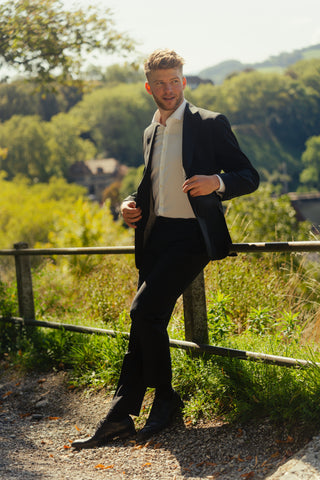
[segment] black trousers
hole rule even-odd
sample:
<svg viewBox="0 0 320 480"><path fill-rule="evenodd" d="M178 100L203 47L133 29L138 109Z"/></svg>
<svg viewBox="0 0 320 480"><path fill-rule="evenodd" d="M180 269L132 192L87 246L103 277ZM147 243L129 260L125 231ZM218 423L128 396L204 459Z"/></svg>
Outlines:
<svg viewBox="0 0 320 480"><path fill-rule="evenodd" d="M124 358L121 373L109 414L120 416L126 414L139 415L144 395L147 387L159 387L171 384L172 375L169 342L167 327L177 299L205 266L209 260L201 231L196 219L174 219L157 217L144 251L142 265L139 271L139 281L137 293L133 301L130 313L132 322L128 350Z"/></svg>

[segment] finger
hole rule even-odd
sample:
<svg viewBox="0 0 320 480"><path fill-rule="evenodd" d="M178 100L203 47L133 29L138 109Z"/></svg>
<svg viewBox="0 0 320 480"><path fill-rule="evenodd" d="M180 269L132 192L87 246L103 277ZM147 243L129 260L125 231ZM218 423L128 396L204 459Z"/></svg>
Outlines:
<svg viewBox="0 0 320 480"><path fill-rule="evenodd" d="M123 217L123 219L127 225L131 227L136 228L136 224L140 219L141 221L142 216L141 215L136 217L131 218L127 217Z"/></svg>
<svg viewBox="0 0 320 480"><path fill-rule="evenodd" d="M186 183L182 186L184 187L182 188L184 193L185 193L191 190L195 186L194 183L190 182L184 182Z"/></svg>
<svg viewBox="0 0 320 480"><path fill-rule="evenodd" d="M183 183L182 188L191 186L196 180L196 178L198 177L194 176L189 178Z"/></svg>
<svg viewBox="0 0 320 480"><path fill-rule="evenodd" d="M137 227L135 223L132 223L126 222L127 225L132 228L136 229Z"/></svg>
<svg viewBox="0 0 320 480"><path fill-rule="evenodd" d="M141 218L141 213L139 212L128 212L123 215L124 217L125 218L130 221L136 221L136 220Z"/></svg>
<svg viewBox="0 0 320 480"><path fill-rule="evenodd" d="M140 214L136 214L134 215L124 215L123 217L126 223L134 223L139 221L142 217L142 215Z"/></svg>
<svg viewBox="0 0 320 480"><path fill-rule="evenodd" d="M128 217L132 217L141 215L141 213L142 213L140 208L136 208L132 209L128 208L124 208L122 211L122 215Z"/></svg>

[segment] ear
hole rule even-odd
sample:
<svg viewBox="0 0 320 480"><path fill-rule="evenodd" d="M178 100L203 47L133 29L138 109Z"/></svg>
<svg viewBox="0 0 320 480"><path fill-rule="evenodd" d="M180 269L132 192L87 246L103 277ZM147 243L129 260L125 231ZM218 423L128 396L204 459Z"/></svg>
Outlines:
<svg viewBox="0 0 320 480"><path fill-rule="evenodd" d="M185 77L183 77L182 82L183 88L184 90L187 84L187 81Z"/></svg>
<svg viewBox="0 0 320 480"><path fill-rule="evenodd" d="M146 80L145 84L145 88L147 92L151 95L152 95L152 93L150 85Z"/></svg>

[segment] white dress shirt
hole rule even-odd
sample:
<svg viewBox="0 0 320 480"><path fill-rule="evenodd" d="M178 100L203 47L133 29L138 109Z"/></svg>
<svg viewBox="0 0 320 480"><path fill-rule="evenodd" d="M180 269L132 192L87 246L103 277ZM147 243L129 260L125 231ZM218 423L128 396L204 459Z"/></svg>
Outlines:
<svg viewBox="0 0 320 480"><path fill-rule="evenodd" d="M156 216L161 216L173 218L195 218L195 216L188 198L187 194L183 192L182 186L186 179L186 174L183 167L182 158L182 141L183 119L186 103L185 99L182 104L173 112L167 120L165 126L160 123L160 113L158 109L155 114L152 122L158 125L153 148L151 170L152 189L154 202L154 211ZM219 176L220 184L220 192L224 191L224 186L221 178Z"/></svg>

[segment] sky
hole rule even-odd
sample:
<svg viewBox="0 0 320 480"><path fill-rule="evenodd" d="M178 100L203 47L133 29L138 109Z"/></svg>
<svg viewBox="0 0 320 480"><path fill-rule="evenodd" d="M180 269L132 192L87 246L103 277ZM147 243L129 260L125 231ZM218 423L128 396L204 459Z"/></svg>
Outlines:
<svg viewBox="0 0 320 480"><path fill-rule="evenodd" d="M183 1L175 0L76 0L61 0L65 7L70 9L74 6L86 9L88 4L112 10L116 28L121 32L125 32L138 42L137 50L143 58L157 48L173 48L185 59L185 74L192 74L223 61L233 59L246 63L253 63L266 60L269 56L298 49L320 43L320 0L314 0L205 0ZM100 60L107 65L114 63L123 63L123 57L110 57L105 61Z"/></svg>

